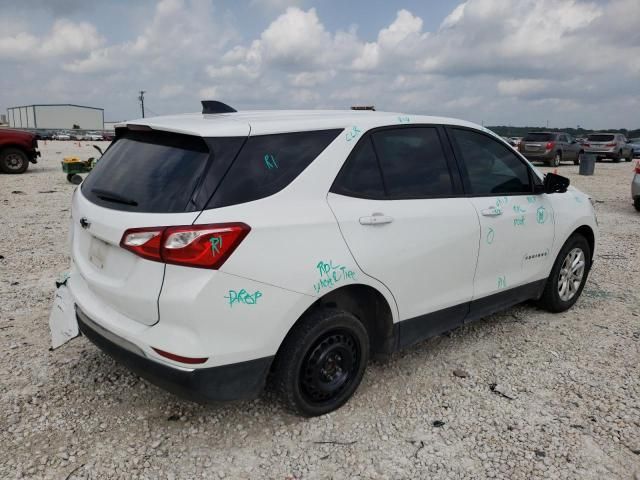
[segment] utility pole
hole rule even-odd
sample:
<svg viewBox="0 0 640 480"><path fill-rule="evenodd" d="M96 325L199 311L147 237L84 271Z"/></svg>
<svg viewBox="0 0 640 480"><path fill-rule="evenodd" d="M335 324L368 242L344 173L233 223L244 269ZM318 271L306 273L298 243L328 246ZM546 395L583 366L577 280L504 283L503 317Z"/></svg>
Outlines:
<svg viewBox="0 0 640 480"><path fill-rule="evenodd" d="M143 90L141 90L138 99L140 102L141 106L142 118L146 117L145 116L144 105L144 94L147 93Z"/></svg>

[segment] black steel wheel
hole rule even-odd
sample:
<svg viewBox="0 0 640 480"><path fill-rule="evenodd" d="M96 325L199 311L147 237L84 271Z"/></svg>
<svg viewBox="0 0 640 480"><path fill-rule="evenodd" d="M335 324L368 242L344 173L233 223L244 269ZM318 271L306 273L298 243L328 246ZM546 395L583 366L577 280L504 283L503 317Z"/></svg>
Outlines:
<svg viewBox="0 0 640 480"><path fill-rule="evenodd" d="M325 414L337 409L349 400L362 380L369 357L369 338L366 328L355 316L348 312L332 308L321 308L305 315L290 331L277 354L274 367L274 386L287 406L294 411L305 416L315 416Z"/></svg>

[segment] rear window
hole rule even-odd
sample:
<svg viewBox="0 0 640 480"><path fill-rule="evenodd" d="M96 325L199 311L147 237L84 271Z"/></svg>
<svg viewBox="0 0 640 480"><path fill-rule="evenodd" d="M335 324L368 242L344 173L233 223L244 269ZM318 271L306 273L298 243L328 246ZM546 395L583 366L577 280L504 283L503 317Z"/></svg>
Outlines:
<svg viewBox="0 0 640 480"><path fill-rule="evenodd" d="M209 158L209 150L204 140L199 137L159 132L128 132L125 136L118 138L99 160L96 166L81 185L84 196L94 203L112 209L130 211L156 213L180 213L198 210L197 206L190 201L207 167Z"/></svg>
<svg viewBox="0 0 640 480"><path fill-rule="evenodd" d="M243 203L263 198L277 193L288 185L335 139L342 129L264 135L249 137L210 201L206 208L215 208Z"/></svg>
<svg viewBox="0 0 640 480"><path fill-rule="evenodd" d="M610 134L592 134L587 136L589 141L600 142L613 141L615 136Z"/></svg>
<svg viewBox="0 0 640 480"><path fill-rule="evenodd" d="M548 133L538 133L532 132L534 133L529 133L525 136L523 140L526 142L527 141L540 141L544 142L553 140L554 136L554 134Z"/></svg>

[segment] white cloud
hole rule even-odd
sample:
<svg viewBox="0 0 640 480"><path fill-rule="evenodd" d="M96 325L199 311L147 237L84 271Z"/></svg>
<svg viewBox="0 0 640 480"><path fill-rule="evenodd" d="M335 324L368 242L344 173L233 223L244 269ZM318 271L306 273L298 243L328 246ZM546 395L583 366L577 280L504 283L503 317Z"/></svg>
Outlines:
<svg viewBox="0 0 640 480"><path fill-rule="evenodd" d="M434 28L428 29L419 14L400 8L377 33L364 38L354 24L345 30L330 27L314 8L301 8L310 1L250 0L249 12L258 11L272 20L260 33L241 38L234 17L211 0L161 0L149 16L122 41L108 42L89 17L82 21L58 18L39 34L26 20L0 19L0 62L11 62L31 83L0 78L0 101L28 103L41 95L99 104L116 110L115 117L121 118L136 107L135 90L145 88L151 108L159 113L197 109L201 98L216 98L240 108L307 107L345 108L354 103L375 104L378 108L456 116L487 123L525 123L554 116L571 124L607 123L636 122L640 79L640 2L636 0L611 0L605 3L594 0L468 0L452 6L450 13Z"/></svg>

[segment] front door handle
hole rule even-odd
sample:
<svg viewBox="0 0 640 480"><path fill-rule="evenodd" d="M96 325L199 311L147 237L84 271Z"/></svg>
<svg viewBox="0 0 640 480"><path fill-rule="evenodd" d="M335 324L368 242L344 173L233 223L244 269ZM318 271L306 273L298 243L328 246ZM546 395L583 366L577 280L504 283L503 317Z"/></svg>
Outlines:
<svg viewBox="0 0 640 480"><path fill-rule="evenodd" d="M498 208L494 206L490 206L490 207L481 211L482 216L495 217L500 215L503 213L502 209Z"/></svg>
<svg viewBox="0 0 640 480"><path fill-rule="evenodd" d="M388 224L393 222L393 218L389 216L384 215L378 212L374 212L371 216L360 217L359 222L362 225L377 225Z"/></svg>

